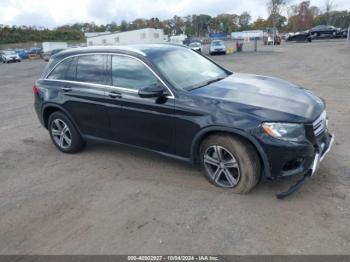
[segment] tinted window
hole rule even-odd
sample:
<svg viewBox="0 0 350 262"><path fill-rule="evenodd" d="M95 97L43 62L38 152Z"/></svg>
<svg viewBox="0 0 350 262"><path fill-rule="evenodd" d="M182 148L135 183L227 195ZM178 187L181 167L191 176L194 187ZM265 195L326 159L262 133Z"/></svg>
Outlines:
<svg viewBox="0 0 350 262"><path fill-rule="evenodd" d="M58 64L55 68L50 74L48 77L48 79L54 79L67 80L66 77L66 75L69 69L73 69L71 67L73 60L73 58L68 58L70 59L67 59Z"/></svg>
<svg viewBox="0 0 350 262"><path fill-rule="evenodd" d="M112 56L112 82L114 86L129 88L138 90L138 89L149 86L157 84L157 79L153 73L141 62L133 58L121 56Z"/></svg>
<svg viewBox="0 0 350 262"><path fill-rule="evenodd" d="M80 56L78 59L77 71L77 75L76 77L77 81L93 83L100 84L105 84L105 56L103 55L83 55L85 56Z"/></svg>
<svg viewBox="0 0 350 262"><path fill-rule="evenodd" d="M68 67L65 75L65 80L75 81L76 79L77 62L78 58L76 56L71 62Z"/></svg>

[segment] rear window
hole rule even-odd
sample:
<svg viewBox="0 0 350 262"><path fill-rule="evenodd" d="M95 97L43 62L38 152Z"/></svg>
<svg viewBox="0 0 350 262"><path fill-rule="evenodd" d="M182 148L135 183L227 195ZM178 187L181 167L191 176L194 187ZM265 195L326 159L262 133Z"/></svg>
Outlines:
<svg viewBox="0 0 350 262"><path fill-rule="evenodd" d="M85 82L99 84L105 84L106 78L106 72L105 74L106 68L106 56L104 55L83 55L78 58L76 80L81 82Z"/></svg>

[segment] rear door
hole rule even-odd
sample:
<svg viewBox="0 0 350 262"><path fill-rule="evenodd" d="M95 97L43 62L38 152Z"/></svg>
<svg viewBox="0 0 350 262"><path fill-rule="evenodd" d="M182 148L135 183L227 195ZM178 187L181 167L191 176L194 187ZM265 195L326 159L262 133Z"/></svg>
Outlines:
<svg viewBox="0 0 350 262"><path fill-rule="evenodd" d="M60 63L49 76L48 78L56 82L59 86L60 97L64 108L71 114L78 126L81 132L85 135L104 138L111 138L108 115L107 115L105 94L106 90L106 79L107 55L99 54L88 54L69 58Z"/></svg>
<svg viewBox="0 0 350 262"><path fill-rule="evenodd" d="M110 106L109 111L112 132L115 140L125 143L139 146L163 152L174 154L175 150L174 141L175 137L174 118L174 99L168 97L156 98L141 98L138 94L139 89L145 87L153 85L162 85L166 93L171 94L170 92L148 66L140 60L134 57L125 55L111 55L111 86L107 92L106 96L108 97Z"/></svg>

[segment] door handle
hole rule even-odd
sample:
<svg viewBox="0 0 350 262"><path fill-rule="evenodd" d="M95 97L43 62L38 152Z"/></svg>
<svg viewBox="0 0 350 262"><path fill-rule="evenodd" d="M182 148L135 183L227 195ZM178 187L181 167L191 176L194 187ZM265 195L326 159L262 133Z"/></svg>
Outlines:
<svg viewBox="0 0 350 262"><path fill-rule="evenodd" d="M61 89L65 92L73 91L72 90L72 88L70 87L64 87Z"/></svg>
<svg viewBox="0 0 350 262"><path fill-rule="evenodd" d="M112 98L122 98L122 97L121 93L120 93L113 91L111 92L109 92L109 96Z"/></svg>

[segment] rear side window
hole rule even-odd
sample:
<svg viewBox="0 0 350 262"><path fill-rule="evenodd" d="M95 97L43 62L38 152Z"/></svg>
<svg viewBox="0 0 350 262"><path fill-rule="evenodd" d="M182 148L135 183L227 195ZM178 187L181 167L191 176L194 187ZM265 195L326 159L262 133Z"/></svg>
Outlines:
<svg viewBox="0 0 350 262"><path fill-rule="evenodd" d="M104 55L83 55L85 56L80 56L78 59L77 69L77 73L76 77L77 81L84 82L99 84L105 84L106 76L106 56Z"/></svg>
<svg viewBox="0 0 350 262"><path fill-rule="evenodd" d="M74 64L74 58L68 58L57 65L47 78L49 79L66 80L73 80L70 78L73 78L75 74ZM69 78L71 79L67 79L67 77Z"/></svg>
<svg viewBox="0 0 350 262"><path fill-rule="evenodd" d="M112 80L113 86L116 86L120 87L133 89L137 90L141 88L150 86L158 84L158 80L152 72L141 62L135 59L130 57L120 56L112 56Z"/></svg>

